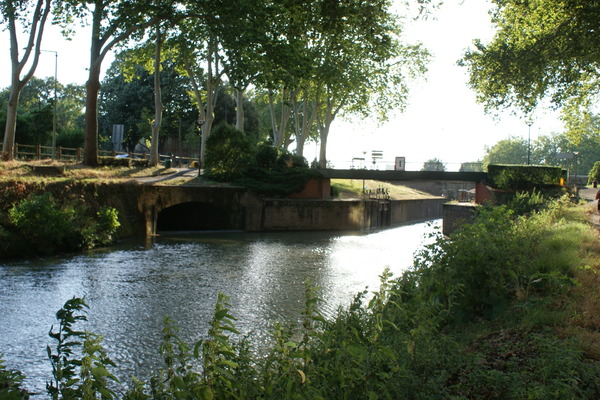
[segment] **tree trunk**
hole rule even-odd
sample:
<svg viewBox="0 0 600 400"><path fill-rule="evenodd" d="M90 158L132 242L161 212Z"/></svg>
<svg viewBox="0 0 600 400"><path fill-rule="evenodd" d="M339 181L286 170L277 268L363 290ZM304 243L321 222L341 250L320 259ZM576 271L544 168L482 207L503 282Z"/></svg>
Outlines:
<svg viewBox="0 0 600 400"><path fill-rule="evenodd" d="M2 153L2 159L6 161L13 159L14 151L16 127L17 123L17 115L20 93L33 75L38 65L41 45L45 24L50 11L51 0L38 0L30 25L28 41L22 60L19 61L19 45L17 35L17 27L16 22L19 18L14 7L14 2L7 2L7 6L4 15L8 21L10 40L11 84L7 108L7 112L5 130ZM20 75L32 52L34 56L31 67L21 81Z"/></svg>
<svg viewBox="0 0 600 400"><path fill-rule="evenodd" d="M17 77L17 82L12 83L7 107L6 124L3 145L2 160L7 161L12 160L14 154L15 136L17 120L17 111L19 98L21 90L19 82Z"/></svg>
<svg viewBox="0 0 600 400"><path fill-rule="evenodd" d="M93 167L99 166L98 153L98 96L100 88L100 69L103 56L101 54L102 43L101 36L101 23L103 16L104 8L96 0L96 6L93 11L92 26L91 48L90 53L90 65L88 79L86 86L85 137L84 135L83 164Z"/></svg>
<svg viewBox="0 0 600 400"><path fill-rule="evenodd" d="M98 154L98 118L97 113L98 101L98 97L100 86L100 82L99 77L100 73L99 68L92 68L90 71L88 81L86 84L86 101L85 124L85 131L83 155L83 163L88 166L95 167L99 165Z"/></svg>
<svg viewBox="0 0 600 400"><path fill-rule="evenodd" d="M244 126L245 118L243 105L244 95L244 90L236 89L236 129L244 133Z"/></svg>
<svg viewBox="0 0 600 400"><path fill-rule="evenodd" d="M286 139L285 134L291 112L291 107L285 104L293 101L297 96L299 89L295 89L288 94L284 87L281 91L281 112L279 116L280 122L278 127L277 122L278 117L275 109L274 96L271 92L269 95L269 106L271 118L273 134L273 143L275 148L281 149L285 149L290 142L289 135Z"/></svg>
<svg viewBox="0 0 600 400"><path fill-rule="evenodd" d="M159 137L159 133L162 121L163 104L161 98L161 90L160 71L161 67L160 62L162 42L162 38L159 24L157 24L156 29L156 36L157 34L155 51L154 70L155 103L155 119L152 125L152 134L149 166L157 166L159 162L159 153L158 149Z"/></svg>
<svg viewBox="0 0 600 400"><path fill-rule="evenodd" d="M200 164L203 165L206 146L206 142L211 132L214 119L214 110L218 91L220 83L220 77L221 73L218 70L218 58L213 56L213 51L216 52L216 48L211 43L208 50L207 63L206 102L204 103L202 98L201 91L189 58L184 56L184 66L192 85L195 98L198 105L199 116L198 117L198 123L201 127L200 151L199 158Z"/></svg>
<svg viewBox="0 0 600 400"><path fill-rule="evenodd" d="M310 103L307 99L307 94L305 93L302 103L302 118L299 118L300 112L300 106L296 100L294 100L293 105L295 117L295 122L296 152L297 156L303 156L304 148L307 139L311 128L315 122L316 116L316 102L312 102L311 110L308 110L309 104Z"/></svg>
<svg viewBox="0 0 600 400"><path fill-rule="evenodd" d="M333 107L330 101L328 99L327 105L324 111L323 119L321 120L318 119L318 125L320 141L319 168L327 168L327 158L326 154L327 146L327 141L330 127L337 113L333 111Z"/></svg>

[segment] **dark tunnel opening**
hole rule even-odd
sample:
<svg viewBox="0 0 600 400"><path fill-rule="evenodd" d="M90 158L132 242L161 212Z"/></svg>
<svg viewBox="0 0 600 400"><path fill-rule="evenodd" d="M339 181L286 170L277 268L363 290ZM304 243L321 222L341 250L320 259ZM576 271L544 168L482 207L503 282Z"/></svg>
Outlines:
<svg viewBox="0 0 600 400"><path fill-rule="evenodd" d="M190 231L213 230L223 230L234 229L231 221L230 214L228 211L211 204L198 202L187 202L168 207L160 212L157 219L156 231Z"/></svg>

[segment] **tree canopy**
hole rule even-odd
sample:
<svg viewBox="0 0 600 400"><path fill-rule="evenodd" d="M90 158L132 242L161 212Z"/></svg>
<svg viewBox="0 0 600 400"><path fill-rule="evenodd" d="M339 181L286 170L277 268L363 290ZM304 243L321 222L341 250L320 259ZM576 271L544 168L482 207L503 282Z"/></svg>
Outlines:
<svg viewBox="0 0 600 400"><path fill-rule="evenodd" d="M542 99L550 98L558 107L578 98L590 99L598 95L600 87L600 0L493 0L495 7L492 13L492 21L499 29L489 45L476 40L475 49L467 51L461 63L468 68L470 75L469 85L477 92L478 99L489 109L515 107L527 113L531 112Z"/></svg>

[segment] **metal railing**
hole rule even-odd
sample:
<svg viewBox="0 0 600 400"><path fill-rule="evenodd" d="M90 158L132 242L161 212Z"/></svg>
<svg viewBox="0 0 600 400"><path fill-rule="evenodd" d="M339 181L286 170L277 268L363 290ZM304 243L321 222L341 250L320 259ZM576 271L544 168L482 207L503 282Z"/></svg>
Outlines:
<svg viewBox="0 0 600 400"><path fill-rule="evenodd" d="M13 158L19 160L33 160L56 159L57 161L78 163L83 160L83 148L70 148L59 146L56 147L54 157L51 146L33 145L26 145L15 143L13 150ZM98 156L103 157L141 159L141 160L148 159L148 153L138 153L122 152L106 150L98 150ZM198 159L193 157L183 157L168 155L158 155L161 161L171 160L173 164L184 165L189 165L194 161L198 161ZM2 143L0 143L0 151L2 148Z"/></svg>

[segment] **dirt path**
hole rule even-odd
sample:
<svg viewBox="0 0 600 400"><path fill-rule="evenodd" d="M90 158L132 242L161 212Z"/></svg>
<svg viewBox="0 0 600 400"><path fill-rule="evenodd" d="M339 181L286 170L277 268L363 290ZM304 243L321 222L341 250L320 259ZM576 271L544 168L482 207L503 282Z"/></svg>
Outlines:
<svg viewBox="0 0 600 400"><path fill-rule="evenodd" d="M596 203L595 197L597 192L600 188L587 187L579 189L579 194L580 198L588 202L590 210L589 213L588 218L591 224L600 232L600 217Z"/></svg>
<svg viewBox="0 0 600 400"><path fill-rule="evenodd" d="M136 178L137 181L144 184L168 184L170 181L183 179L184 180L188 179L192 180L198 177L198 168L170 168L164 172L156 175L146 177Z"/></svg>

